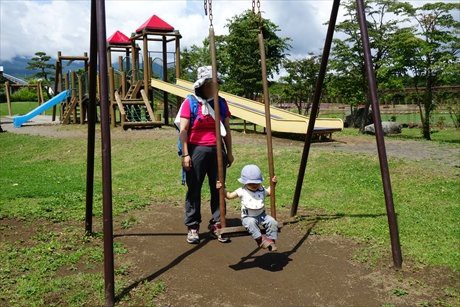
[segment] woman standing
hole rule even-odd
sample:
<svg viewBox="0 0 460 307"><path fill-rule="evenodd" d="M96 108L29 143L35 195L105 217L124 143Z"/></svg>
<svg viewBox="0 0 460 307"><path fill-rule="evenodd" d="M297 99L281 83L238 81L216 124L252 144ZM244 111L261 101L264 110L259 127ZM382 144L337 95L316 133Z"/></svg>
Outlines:
<svg viewBox="0 0 460 307"><path fill-rule="evenodd" d="M212 217L208 227L221 243L229 240L216 235L216 230L220 228L219 191L215 188L218 175L214 104L219 103L221 118L221 132L224 143L222 155L224 166L231 166L233 161L231 133L229 123L230 112L226 100L220 97L218 102L213 101L212 66L199 67L197 79L194 84L195 94L187 97L182 104L180 110L180 139L182 147L182 166L186 173L187 190L185 204L185 214L184 223L188 227L187 242L193 244L199 243L199 229L201 221L201 191L205 177L207 174L211 197L211 209ZM226 173L224 168L224 178Z"/></svg>

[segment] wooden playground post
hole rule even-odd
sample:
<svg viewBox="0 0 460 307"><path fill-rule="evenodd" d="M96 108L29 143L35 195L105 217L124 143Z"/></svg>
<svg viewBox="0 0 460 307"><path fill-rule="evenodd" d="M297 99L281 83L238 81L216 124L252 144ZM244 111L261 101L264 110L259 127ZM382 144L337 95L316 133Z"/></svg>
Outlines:
<svg viewBox="0 0 460 307"><path fill-rule="evenodd" d="M180 78L180 40L178 36L176 36L175 39L175 61L176 79Z"/></svg>
<svg viewBox="0 0 460 307"><path fill-rule="evenodd" d="M76 79L77 79L75 70L71 74L71 96L73 100L77 100L79 98L77 98ZM73 116L72 123L77 123L77 117L76 106L74 107L76 108L70 111L73 112Z"/></svg>
<svg viewBox="0 0 460 307"><path fill-rule="evenodd" d="M121 78L121 93L122 97L125 97L126 93L126 81L127 83L126 77L126 73L123 71L120 76Z"/></svg>
<svg viewBox="0 0 460 307"><path fill-rule="evenodd" d="M43 104L45 101L43 92L42 83L40 82L38 82L39 96L40 100L39 105Z"/></svg>
<svg viewBox="0 0 460 307"><path fill-rule="evenodd" d="M131 46L132 50L131 57L132 57L131 70L131 82L133 83L137 80L136 77L136 45L134 40L132 40Z"/></svg>
<svg viewBox="0 0 460 307"><path fill-rule="evenodd" d="M118 56L118 68L120 72L123 72L124 71L123 62L123 58L122 56Z"/></svg>
<svg viewBox="0 0 460 307"><path fill-rule="evenodd" d="M11 99L10 94L10 90L9 81L6 81L5 84L5 91L6 95L7 103L8 112L9 116L12 116Z"/></svg>
<svg viewBox="0 0 460 307"><path fill-rule="evenodd" d="M115 127L115 123L116 121L115 117L114 100L114 68L110 66L109 66L108 70L109 88L109 102L110 110L111 126L114 127Z"/></svg>
<svg viewBox="0 0 460 307"><path fill-rule="evenodd" d="M61 104L60 120L61 120L62 122L64 113L66 110L66 108L70 106L70 104L65 102ZM67 73L64 79L64 86L63 90L69 90L69 73Z"/></svg>
<svg viewBox="0 0 460 307"><path fill-rule="evenodd" d="M143 39L143 70L144 86L144 90L148 91L149 85L148 66L149 61L148 54L148 40L147 35L144 34Z"/></svg>
<svg viewBox="0 0 460 307"><path fill-rule="evenodd" d="M181 74L180 73L180 39L177 35L175 38L175 66L176 76L176 80L180 78ZM177 102L176 105L176 110L179 110L179 107L181 103L181 97L177 96L176 97Z"/></svg>
<svg viewBox="0 0 460 307"><path fill-rule="evenodd" d="M62 86L61 82L62 74L61 59L60 61L61 55L62 54L59 50L57 57L55 71L55 80L54 93L56 94L61 91L61 86ZM56 105L54 105L52 111L52 121L55 121L56 119L56 112L57 108Z"/></svg>
<svg viewBox="0 0 460 307"><path fill-rule="evenodd" d="M167 60L167 43L166 36L163 35L162 39L163 61L163 81L167 82L168 81ZM163 93L164 107L163 114L164 112L164 121L165 125L169 125L169 121L168 102L168 94L165 90Z"/></svg>
<svg viewBox="0 0 460 307"><path fill-rule="evenodd" d="M83 90L82 75L79 75L78 78L78 95L79 101L80 119L80 124L84 124L85 122L85 117L86 111L83 104Z"/></svg>

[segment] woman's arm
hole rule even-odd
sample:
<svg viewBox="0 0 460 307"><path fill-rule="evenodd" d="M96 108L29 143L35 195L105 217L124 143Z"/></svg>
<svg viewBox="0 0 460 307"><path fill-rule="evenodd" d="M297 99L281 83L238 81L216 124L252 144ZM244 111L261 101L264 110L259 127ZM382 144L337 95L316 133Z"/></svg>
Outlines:
<svg viewBox="0 0 460 307"><path fill-rule="evenodd" d="M192 168L191 158L189 155L188 149L188 145L187 141L188 137L188 133L190 121L188 118L181 118L180 121L180 131L179 135L180 141L182 144L182 165L186 171L190 170L191 166Z"/></svg>

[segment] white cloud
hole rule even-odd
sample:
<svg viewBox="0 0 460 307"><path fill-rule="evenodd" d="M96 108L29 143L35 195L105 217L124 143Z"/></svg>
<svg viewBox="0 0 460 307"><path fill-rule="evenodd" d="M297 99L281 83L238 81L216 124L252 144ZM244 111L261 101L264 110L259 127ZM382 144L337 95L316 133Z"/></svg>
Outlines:
<svg viewBox="0 0 460 307"><path fill-rule="evenodd" d="M79 55L89 51L90 1L84 0L0 0L0 60L8 60L15 56L31 56L37 51L44 51L54 57L59 50L68 55ZM170 1L158 0L142 1L138 0L120 1L106 0L107 37L119 29L128 36L153 14L157 15L180 31L182 35L181 47L200 44L208 34L209 21L203 10L203 0L178 0ZM323 46L327 28L324 23L328 20L332 6L332 0L267 0L261 2L263 14L280 27L282 36L290 37L292 48L290 52L292 57L304 56L309 52L318 52ZM231 17L251 8L251 0L214 0L213 4L214 26L216 34L227 34L225 25ZM339 13L339 20L343 18L341 9ZM171 50L175 47L167 45ZM153 45L153 49L160 48Z"/></svg>

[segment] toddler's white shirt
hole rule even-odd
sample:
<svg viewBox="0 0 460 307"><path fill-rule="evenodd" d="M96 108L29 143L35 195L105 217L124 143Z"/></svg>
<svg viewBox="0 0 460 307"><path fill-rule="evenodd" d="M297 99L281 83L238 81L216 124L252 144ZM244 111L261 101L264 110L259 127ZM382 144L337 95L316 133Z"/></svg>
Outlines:
<svg viewBox="0 0 460 307"><path fill-rule="evenodd" d="M242 218L248 216L257 216L264 212L265 208L264 200L267 195L267 191L262 185L258 190L254 191L255 192L251 191L245 187L241 187L236 190L237 195L240 197L241 205L241 214Z"/></svg>

